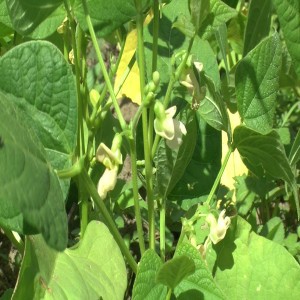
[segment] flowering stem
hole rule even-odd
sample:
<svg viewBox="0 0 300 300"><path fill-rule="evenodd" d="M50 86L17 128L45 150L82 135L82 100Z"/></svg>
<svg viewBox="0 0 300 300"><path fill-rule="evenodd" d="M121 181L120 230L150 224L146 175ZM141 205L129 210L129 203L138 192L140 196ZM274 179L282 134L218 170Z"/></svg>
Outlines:
<svg viewBox="0 0 300 300"><path fill-rule="evenodd" d="M106 69L104 61L102 57L96 37L95 33L91 20L88 10L86 0L82 0L82 2L86 18L87 23L92 41L102 72L108 89L115 109L115 111L118 117L118 119L122 129L125 130L127 125L122 114L116 98L108 73Z"/></svg>
<svg viewBox="0 0 300 300"><path fill-rule="evenodd" d="M207 204L211 204L210 203L213 197L218 186L224 171L229 159L232 152L232 148L230 145L229 148L224 160L224 161L218 174L216 178L212 188L210 192L206 201Z"/></svg>
<svg viewBox="0 0 300 300"><path fill-rule="evenodd" d="M136 149L135 140L133 139L129 140L131 160L132 178L133 194L134 198L134 202L135 216L136 220L139 243L139 244L141 255L142 256L145 251L145 245L144 241L143 232L142 222L139 203L138 185L137 174L137 164Z"/></svg>
<svg viewBox="0 0 300 300"><path fill-rule="evenodd" d="M88 192L91 196L98 207L100 212L104 219L110 231L121 250L123 254L126 258L131 268L136 275L137 271L137 264L131 254L124 241L117 228L115 223L114 222L105 205L101 199L96 188L93 183L86 170L84 169L83 169L80 175L80 180L82 180L83 181Z"/></svg>
<svg viewBox="0 0 300 300"><path fill-rule="evenodd" d="M146 176L147 199L148 205L148 211L149 233L149 248L154 250L155 246L155 231L154 208L153 188L152 177L152 163L150 150L148 136L148 116L147 111L145 108L142 113L143 134L145 162ZM137 18L138 47L138 61L140 76L140 84L141 100L142 102L144 97L145 79L144 56L143 33L143 22L142 1L138 0L136 3L138 13Z"/></svg>
<svg viewBox="0 0 300 300"><path fill-rule="evenodd" d="M187 60L190 54L193 44L195 36L195 35L190 39L188 48L182 61L179 65L175 72L172 72L170 80L168 86L165 98L164 99L164 108L166 109L168 106L170 100L174 85L181 75L183 70L186 65ZM160 138L159 135L156 135L152 149L152 158L155 155L159 141Z"/></svg>
<svg viewBox="0 0 300 300"><path fill-rule="evenodd" d="M165 221L166 205L166 201L165 196L162 200L160 211L160 249L161 259L164 263L165 259Z"/></svg>

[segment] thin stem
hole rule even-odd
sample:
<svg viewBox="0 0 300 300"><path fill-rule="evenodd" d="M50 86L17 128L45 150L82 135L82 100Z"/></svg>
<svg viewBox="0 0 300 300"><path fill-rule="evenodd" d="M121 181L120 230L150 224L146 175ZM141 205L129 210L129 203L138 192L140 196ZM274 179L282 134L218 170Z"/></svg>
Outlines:
<svg viewBox="0 0 300 300"><path fill-rule="evenodd" d="M134 139L130 140L129 140L131 160L132 178L133 194L134 198L134 202L135 216L136 220L139 243L139 244L141 255L142 256L145 251L145 246L143 234L142 220L140 211L139 200L138 188L137 169L137 165L136 160L137 162L136 151L136 147Z"/></svg>
<svg viewBox="0 0 300 300"><path fill-rule="evenodd" d="M82 0L82 2L86 18L87 23L91 37L92 41L98 60L100 64L103 75L114 106L116 114L117 114L119 122L123 131L127 127L126 122L122 114L116 98L110 78L106 69L104 61L102 57L95 33L91 20L88 10L86 0Z"/></svg>
<svg viewBox="0 0 300 300"><path fill-rule="evenodd" d="M210 203L213 197L218 186L222 176L227 164L229 159L232 152L232 149L230 145L229 148L224 160L224 161L218 174L216 178L212 188L210 192L206 201L207 204L211 204Z"/></svg>
<svg viewBox="0 0 300 300"><path fill-rule="evenodd" d="M166 200L164 197L162 200L160 211L160 249L161 259L164 263L165 259L165 222L166 204Z"/></svg>
<svg viewBox="0 0 300 300"><path fill-rule="evenodd" d="M100 212L104 219L106 223L106 224L114 238L121 250L123 254L126 258L130 266L135 274L137 273L137 264L131 254L124 241L117 228L117 227L108 211L105 205L101 199L98 193L96 188L93 183L91 179L87 173L85 169L84 168L82 172L79 179L83 181L88 192L91 196L93 200L99 208Z"/></svg>
<svg viewBox="0 0 300 300"><path fill-rule="evenodd" d="M157 65L158 47L158 43L159 23L159 2L158 0L154 0L153 7L154 16L153 21L153 33L152 54L152 75L157 69ZM153 129L154 129L152 125L154 124L154 106L151 106L149 110L149 123L150 125L148 129L148 135L149 145L150 149L152 149L153 143ZM151 158L153 158L152 156L151 154Z"/></svg>
<svg viewBox="0 0 300 300"><path fill-rule="evenodd" d="M195 36L195 34L190 40L188 48L182 61L178 67L175 72L172 72L170 80L168 86L165 98L164 99L164 106L165 110L168 106L169 102L170 101L174 85L176 82L180 77L183 71L192 48ZM155 155L160 138L160 136L156 134L152 149L152 158Z"/></svg>
<svg viewBox="0 0 300 300"><path fill-rule="evenodd" d="M152 163L150 150L148 136L148 116L147 111L145 108L142 113L143 134L145 162L146 176L147 199L148 205L148 211L149 233L149 247L154 250L155 246L155 229L154 206L153 190L152 175ZM143 21L142 2L141 0L137 0L136 6L138 11L137 20L138 47L138 61L140 76L140 89L142 102L144 97L145 79L145 71L144 64L145 60L144 56L143 33Z"/></svg>
<svg viewBox="0 0 300 300"><path fill-rule="evenodd" d="M2 229L7 237L17 250L23 255L25 246L23 241L17 233L15 233L12 231L3 226L1 226Z"/></svg>
<svg viewBox="0 0 300 300"><path fill-rule="evenodd" d="M295 109L300 105L300 101L299 101L295 103L288 112L284 118L284 119L282 123L281 127L284 127L285 124L288 120Z"/></svg>

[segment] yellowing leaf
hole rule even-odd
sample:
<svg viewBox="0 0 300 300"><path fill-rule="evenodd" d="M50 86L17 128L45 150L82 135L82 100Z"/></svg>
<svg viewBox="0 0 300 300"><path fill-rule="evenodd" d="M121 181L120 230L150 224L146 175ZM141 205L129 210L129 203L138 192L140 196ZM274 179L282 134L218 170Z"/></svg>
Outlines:
<svg viewBox="0 0 300 300"><path fill-rule="evenodd" d="M119 93L118 93L117 97L120 98L123 96L130 98L133 102L139 105L141 104L140 85L140 75L138 66L136 61L135 62ZM117 87L130 61L135 53L137 49L137 31L138 30L134 29L127 35L124 48L123 54L116 75L115 83L114 87ZM151 10L144 22L144 26L149 24L153 16Z"/></svg>
<svg viewBox="0 0 300 300"><path fill-rule="evenodd" d="M231 155L221 179L221 184L229 188L230 189L234 189L234 185L235 181L233 177L248 173L248 169L247 168L242 161L238 151L236 149ZM228 152L228 140L227 135L223 130L222 132L222 162L223 162L227 152ZM233 131L236 126L240 125L240 118L238 112L234 114L230 113L230 111L228 111L229 116L232 128Z"/></svg>
<svg viewBox="0 0 300 300"><path fill-rule="evenodd" d="M120 98L123 96L130 98L134 103L141 104L140 87L140 81L139 70L136 62L135 62L119 93L118 93L117 97ZM128 35L126 39L125 46L122 57L117 72L115 82L115 87L118 85L121 78L127 67L137 48L137 29L133 29Z"/></svg>

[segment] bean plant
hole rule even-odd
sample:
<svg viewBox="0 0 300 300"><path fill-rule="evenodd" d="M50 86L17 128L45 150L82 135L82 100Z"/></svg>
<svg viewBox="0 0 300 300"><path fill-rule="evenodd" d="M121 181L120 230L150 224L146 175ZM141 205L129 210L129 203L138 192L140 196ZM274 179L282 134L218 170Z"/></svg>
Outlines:
<svg viewBox="0 0 300 300"><path fill-rule="evenodd" d="M135 299L300 299L299 188L300 134L300 5L298 0L110 0L0 0L0 226L19 253L21 262L15 287L6 291L1 299ZM121 109L122 97L135 103L130 105L134 116L128 120ZM126 181L119 176L125 160L131 162Z"/></svg>

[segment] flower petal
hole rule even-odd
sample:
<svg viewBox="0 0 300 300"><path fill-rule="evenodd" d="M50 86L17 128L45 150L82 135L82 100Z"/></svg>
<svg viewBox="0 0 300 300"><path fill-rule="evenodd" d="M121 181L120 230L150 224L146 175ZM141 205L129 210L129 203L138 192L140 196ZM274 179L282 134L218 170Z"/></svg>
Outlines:
<svg viewBox="0 0 300 300"><path fill-rule="evenodd" d="M106 198L107 194L107 192L113 190L116 184L117 180L118 166L114 166L111 170L107 168L106 169L100 179L97 187L99 196L103 200Z"/></svg>

